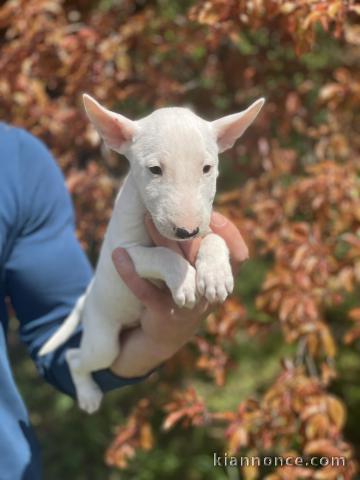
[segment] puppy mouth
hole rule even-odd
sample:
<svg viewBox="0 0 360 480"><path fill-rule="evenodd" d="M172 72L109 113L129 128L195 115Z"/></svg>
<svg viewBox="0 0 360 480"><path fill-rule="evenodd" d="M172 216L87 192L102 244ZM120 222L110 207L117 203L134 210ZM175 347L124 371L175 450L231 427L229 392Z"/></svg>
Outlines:
<svg viewBox="0 0 360 480"><path fill-rule="evenodd" d="M200 237L201 237L200 233L198 233L188 238L180 238L174 235L168 236L170 235L166 235L166 238L173 241L185 243L186 242L188 242ZM165 236L164 234L163 236Z"/></svg>
<svg viewBox="0 0 360 480"><path fill-rule="evenodd" d="M177 242L188 242L195 239L200 237L201 236L200 232L188 238L180 238L173 234L169 234L161 231L159 229L159 232L161 235L169 240Z"/></svg>

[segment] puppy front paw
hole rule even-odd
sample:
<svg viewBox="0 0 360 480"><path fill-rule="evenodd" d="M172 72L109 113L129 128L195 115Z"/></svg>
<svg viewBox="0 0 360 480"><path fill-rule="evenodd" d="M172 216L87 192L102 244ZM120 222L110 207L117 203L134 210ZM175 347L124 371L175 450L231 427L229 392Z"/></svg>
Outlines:
<svg viewBox="0 0 360 480"><path fill-rule="evenodd" d="M217 235L211 233L204 238L200 246L196 262L196 269L197 275L196 280L198 293L206 298L211 303L224 302L228 295L233 291L234 281L230 262L229 253L226 244L222 238Z"/></svg>
<svg viewBox="0 0 360 480"><path fill-rule="evenodd" d="M221 262L212 260L208 262L202 261L197 263L197 276L196 280L197 284L197 289L200 295L204 296L211 303L224 302L228 295L233 291L234 283L230 262L226 259Z"/></svg>
<svg viewBox="0 0 360 480"><path fill-rule="evenodd" d="M179 307L183 307L191 309L195 306L196 300L196 272L194 268L189 264L186 269L186 271L184 271L180 274L172 275L172 277L167 283L171 291L174 301Z"/></svg>

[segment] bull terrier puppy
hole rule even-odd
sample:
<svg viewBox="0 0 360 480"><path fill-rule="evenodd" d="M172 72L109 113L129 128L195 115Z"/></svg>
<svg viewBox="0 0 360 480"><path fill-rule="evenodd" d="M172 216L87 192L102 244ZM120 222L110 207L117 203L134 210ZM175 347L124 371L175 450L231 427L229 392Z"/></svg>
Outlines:
<svg viewBox="0 0 360 480"><path fill-rule="evenodd" d="M199 296L203 296L210 302L223 302L233 288L233 279L227 246L222 238L211 232L209 225L218 174L218 154L230 148L254 120L262 107L265 99L259 99L244 111L221 118L212 122L205 121L187 108L160 108L144 118L134 121L106 109L86 93L83 97L86 111L92 123L108 147L126 156L130 164L130 170L116 198L115 205L102 246L95 274L86 292L78 301L73 311L58 330L42 347L40 354L45 355L67 340L80 321L84 324L80 348L69 349L66 356L76 389L79 407L89 413L95 412L100 406L102 393L92 377L91 372L108 368L120 353L119 334L123 328L139 324L142 306L118 275L112 261L112 251L119 246L127 249L137 272L142 277L163 281L170 290L176 304L181 307L193 308ZM157 229L163 236L176 241L188 240L199 236L202 240L194 267L178 254L166 248L153 245L144 225L144 216L147 210L150 214Z"/></svg>

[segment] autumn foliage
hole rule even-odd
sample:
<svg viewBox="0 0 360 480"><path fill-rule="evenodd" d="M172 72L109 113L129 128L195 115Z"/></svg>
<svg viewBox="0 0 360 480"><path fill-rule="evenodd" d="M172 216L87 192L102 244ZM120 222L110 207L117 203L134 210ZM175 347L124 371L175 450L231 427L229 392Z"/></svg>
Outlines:
<svg viewBox="0 0 360 480"><path fill-rule="evenodd" d="M359 6L348 0L250 0L202 0L187 2L148 1L101 2L40 0L12 0L0 7L0 119L26 128L47 142L63 169L76 205L79 237L92 259L96 257L112 207L113 197L127 166L102 148L82 109L81 94L86 90L108 106L134 118L162 105L187 104L208 119L239 110L259 96L266 96L267 103L255 125L223 162L230 172L217 199L217 207L236 223L249 244L252 262L260 262L266 272L245 300L240 290L207 319L202 332L152 379L146 397L140 399L116 434L106 454L106 463L124 470L139 450L151 450L166 432L176 427L179 437L199 428L218 441L219 448L235 455L340 456L346 458L346 467L279 467L272 469L242 468L244 480L354 479L356 474L356 449L343 434L347 418L345 402L331 393L332 383L337 377L337 357L340 349L358 349L360 336L360 307L356 299L360 277L360 172L359 139L355 132L360 100L360 80L355 68L360 45ZM246 336L260 348L273 331L281 331L289 353L279 365L277 377L261 391L240 402L235 410L212 410L193 384L201 377L223 389L239 358L240 338Z"/></svg>

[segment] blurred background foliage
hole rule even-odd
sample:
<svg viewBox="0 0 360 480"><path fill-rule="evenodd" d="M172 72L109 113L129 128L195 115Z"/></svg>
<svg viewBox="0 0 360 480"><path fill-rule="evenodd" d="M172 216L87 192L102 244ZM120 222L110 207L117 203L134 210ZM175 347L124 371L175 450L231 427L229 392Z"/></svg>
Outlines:
<svg viewBox="0 0 360 480"><path fill-rule="evenodd" d="M184 0L122 0L10 0L0 6L0 119L23 127L44 140L63 169L75 203L79 238L95 264L116 192L127 169L126 161L105 150L83 113L81 94L86 91L110 108L136 119L163 105L187 105L208 120L241 110L260 95L268 99L259 118L236 147L222 158L217 207L238 224L250 247L251 259L241 268L234 296L206 321L198 337L144 384L108 395L100 413L90 418L79 412L72 400L44 385L18 341L14 322L9 341L16 377L42 444L46 478L150 480L171 478L229 480L355 479L360 447L359 281L360 277L359 124L359 53L360 45L359 6L350 0ZM214 452L238 455L289 455L346 456L346 468L224 468L212 466Z"/></svg>

